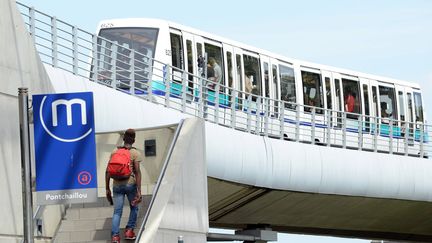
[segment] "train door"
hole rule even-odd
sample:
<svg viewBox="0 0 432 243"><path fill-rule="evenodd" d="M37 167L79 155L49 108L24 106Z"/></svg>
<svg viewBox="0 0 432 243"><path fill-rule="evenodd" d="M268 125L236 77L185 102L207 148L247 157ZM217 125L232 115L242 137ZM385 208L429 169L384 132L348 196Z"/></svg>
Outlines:
<svg viewBox="0 0 432 243"><path fill-rule="evenodd" d="M246 99L252 101L248 103L248 106L252 112L256 112L257 108L256 102L258 97L262 96L262 82L261 75L262 77L261 71L259 57L260 56L255 53L244 50L243 51L242 59L243 57L244 82L245 84L244 89L247 96Z"/></svg>
<svg viewBox="0 0 432 243"><path fill-rule="evenodd" d="M182 109L186 107L184 103L178 101L182 99L183 89L183 80L184 82L183 76L185 68L184 50L183 37L181 31L174 29L170 29L171 58L171 66L168 72L164 72L168 75L169 84L168 82L163 89L167 92L169 92L169 99L175 101L170 103L170 107L171 106L176 109Z"/></svg>
<svg viewBox="0 0 432 243"><path fill-rule="evenodd" d="M222 43L209 39L204 39L204 55L207 57L206 70L207 81L206 82L204 96L206 97L207 111L206 113L209 120L212 120L216 123L223 123L223 109L225 109L227 102L226 90L224 87L226 84L226 79L224 73L225 67L224 56L223 52Z"/></svg>
<svg viewBox="0 0 432 243"><path fill-rule="evenodd" d="M323 143L324 141L325 128L324 123L324 99L323 84L322 75L321 71L313 68L301 67L302 86L304 105L304 112L303 117L310 128L310 135L304 135L303 139L312 143Z"/></svg>
<svg viewBox="0 0 432 243"><path fill-rule="evenodd" d="M245 92L253 95L251 97L253 102L256 102L256 98L259 96L262 96L262 84L260 64L259 57L260 56L255 53L254 53L243 50L243 56L242 54L243 60L244 77L245 83Z"/></svg>
<svg viewBox="0 0 432 243"><path fill-rule="evenodd" d="M346 145L350 147L357 147L358 143L359 133L362 134L362 129L359 123L362 119L362 95L361 95L359 78L354 76L342 75L342 87L344 104L344 108L346 116L345 124L346 130Z"/></svg>
<svg viewBox="0 0 432 243"><path fill-rule="evenodd" d="M396 147L397 137L400 136L400 131L398 131L397 122L398 114L397 105L397 98L394 84L391 84L380 82L378 86L379 99L380 121L380 143L378 143L378 150L389 151L394 151Z"/></svg>
<svg viewBox="0 0 432 243"><path fill-rule="evenodd" d="M236 91L235 104L236 109L235 114L237 126L243 129L250 129L250 126L247 121L248 113L247 115L248 110L247 97L248 97L245 92L245 77L244 72L245 74L243 55L243 50L234 46L233 51L233 59L235 64L234 66L235 70L234 83L234 87Z"/></svg>
<svg viewBox="0 0 432 243"><path fill-rule="evenodd" d="M298 83L301 83L296 81L296 72L299 73L299 67L294 68L293 64L278 61L276 65L272 64L273 77L277 84L277 93L276 97L282 101L278 108L280 114L284 113L283 114L283 121L291 121L284 123L284 135L288 139L300 139L298 129L300 129L300 126L296 127L298 115L302 115L299 111L304 107L296 105L300 103L300 98L297 99L298 96L303 97L300 91L302 90Z"/></svg>
<svg viewBox="0 0 432 243"><path fill-rule="evenodd" d="M262 84L262 79L261 64L260 59L258 54L244 50L242 56L243 60L244 79L245 87L244 85L246 98L245 99L244 108L248 112L247 127L248 131L252 130L259 134L261 128L259 120L261 113L262 109L261 104L261 98L263 93Z"/></svg>
<svg viewBox="0 0 432 243"><path fill-rule="evenodd" d="M175 95L179 95L181 88L181 82L182 72L184 69L184 55L183 57L184 48L182 38L182 33L179 31L174 29L170 29L171 56L171 63L172 67L171 74L172 74L171 79L173 82L171 85L171 94Z"/></svg>

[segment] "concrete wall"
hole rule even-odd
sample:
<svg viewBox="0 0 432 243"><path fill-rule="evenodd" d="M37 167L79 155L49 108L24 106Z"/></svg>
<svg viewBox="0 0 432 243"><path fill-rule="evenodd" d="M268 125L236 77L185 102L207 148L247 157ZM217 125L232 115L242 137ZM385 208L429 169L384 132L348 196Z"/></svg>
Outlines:
<svg viewBox="0 0 432 243"><path fill-rule="evenodd" d="M204 121L199 119L186 119L181 129L168 163L167 163L157 191L153 198L146 216L145 229L139 243L145 243L157 242L162 243L177 242L177 236L183 235L184 242L197 243L206 242L206 235L209 227L208 214L207 169L205 161L205 138Z"/></svg>
<svg viewBox="0 0 432 243"><path fill-rule="evenodd" d="M147 102L139 98L130 96L74 76L71 74L48 67L51 78L47 72L39 57L14 0L0 0L0 109L2 113L0 121L0 190L2 194L0 202L0 217L8 220L0 220L0 242L19 242L23 232L23 222L20 145L19 135L18 92L18 87L28 87L30 100L32 94L68 92L94 91L96 120L96 133L123 130L128 127L139 128L145 128L177 123L185 115ZM143 139L137 141L136 146L143 150L143 140L155 138L157 142L157 156L145 158L145 170L143 170L143 194L150 194L157 178L160 165L172 135L172 129L163 129L156 131L140 132L138 136ZM119 134L109 135L107 140L98 137L98 141L99 195L105 196L104 181L104 172L109 154L117 142ZM64 210L63 206L47 206L44 211L43 220L43 236L52 237L55 233ZM156 114L157 111L160 115L155 118L149 114ZM161 113L161 108L166 110ZM149 104L143 106L143 102Z"/></svg>
<svg viewBox="0 0 432 243"><path fill-rule="evenodd" d="M137 131L136 136L136 141L133 146L139 150L143 156L143 161L141 162L142 182L142 194L147 196L151 194L158 177L168 149L171 142L176 126L166 127L167 128L152 129ZM120 131L111 133L100 134L96 135L97 157L98 195L100 197L105 197L105 170L111 153L116 146L122 146L122 139ZM152 156L146 157L144 154L144 141L150 139L156 139L156 156Z"/></svg>
<svg viewBox="0 0 432 243"><path fill-rule="evenodd" d="M17 96L19 87L27 87L31 93L45 93L53 90L46 73L35 50L34 45L26 29L21 16L17 10L15 0L0 0L0 109L1 113L0 126L0 191L2 194L0 201L0 221L0 242L14 242L17 236L22 235L23 230L21 186L21 174L18 103Z"/></svg>
<svg viewBox="0 0 432 243"><path fill-rule="evenodd" d="M432 163L429 159L370 152L307 144L259 136L227 128L211 123L206 123L206 137L208 174L210 177L252 186L290 191L295 191L315 193L395 199L432 202Z"/></svg>

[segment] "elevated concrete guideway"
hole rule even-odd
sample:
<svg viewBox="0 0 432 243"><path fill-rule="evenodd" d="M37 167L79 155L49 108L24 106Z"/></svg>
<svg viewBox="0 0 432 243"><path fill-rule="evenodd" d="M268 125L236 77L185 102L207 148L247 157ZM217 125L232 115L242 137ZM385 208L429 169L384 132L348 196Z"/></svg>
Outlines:
<svg viewBox="0 0 432 243"><path fill-rule="evenodd" d="M43 65L14 1L0 0L0 37L3 44L0 46L0 110L8 119L0 119L1 150L0 163L0 189L7 195L6 200L0 200L0 217L8 220L0 221L0 242L19 242L22 235L22 209L20 192L21 188L19 153L17 88L27 86L31 94L91 91L94 95L97 134L114 133L130 127L145 129L177 124L182 120L192 118L181 146L173 146L169 151L173 156L171 160L161 156L159 160L173 163L166 166L172 173L160 174L161 187L157 190L158 181L149 182L146 194L159 206L147 211L148 225L143 228L142 235L152 234L153 239L170 230L169 240L175 239L176 234L185 233L185 242L204 242L207 227L221 227L239 230L254 229L270 229L282 232L293 232L367 238L424 241L432 242L432 220L429 216L432 212L432 161L423 158L341 148L274 138L263 133L254 134L250 131L258 128L239 130L229 126L221 126L213 119L206 117L197 118L188 112L187 102L176 107L172 98L161 102L158 97L135 96L91 81L87 78L50 65ZM39 242L48 241L55 238L65 210L63 206L53 206L45 209L42 217L44 223ZM174 215L178 222L186 222L200 227L182 228L167 220ZM195 215L193 222L183 220L190 215ZM99 172L104 170L102 161L98 166ZM188 201L193 196L200 199L193 202ZM98 192L101 197L104 193L102 187ZM202 189L193 191L191 185ZM159 137L170 136L168 131ZM138 241L147 243L148 238ZM123 119L118 119L118 114L122 114ZM260 120L251 120L258 124Z"/></svg>
<svg viewBox="0 0 432 243"><path fill-rule="evenodd" d="M432 197L428 186L432 180L426 172L432 170L432 163L426 159L319 146L257 136L206 122L205 127L209 202L209 224L214 227L244 228L253 225L265 225L283 232L295 232L391 239L431 240L429 233L432 228L432 222L425 213L432 210L432 205L429 201ZM56 92L91 90L95 93L95 103L105 104L95 110L99 120L104 121L100 127L106 130L121 130L115 123L106 121L115 121L115 113L112 109L123 109L127 106L141 111L136 113L128 112L128 120L149 126L167 124L189 116L88 81L84 79L54 68L46 66ZM157 116L148 116L145 111L150 111ZM110 111L103 107L111 107Z"/></svg>

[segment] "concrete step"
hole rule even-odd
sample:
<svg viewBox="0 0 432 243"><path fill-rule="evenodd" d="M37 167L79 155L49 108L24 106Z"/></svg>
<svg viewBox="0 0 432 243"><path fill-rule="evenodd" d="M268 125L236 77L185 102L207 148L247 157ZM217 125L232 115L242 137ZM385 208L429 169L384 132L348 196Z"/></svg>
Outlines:
<svg viewBox="0 0 432 243"><path fill-rule="evenodd" d="M21 236L0 236L0 243L22 243L23 241L23 237ZM34 243L52 243L50 239L42 239L34 238Z"/></svg>
<svg viewBox="0 0 432 243"><path fill-rule="evenodd" d="M111 236L111 229L108 229L104 230L86 231L64 232L60 232L58 233L54 242L57 243L65 243L74 242L78 243L85 242L110 242ZM123 240L124 237L124 228L120 228L120 235Z"/></svg>
<svg viewBox="0 0 432 243"><path fill-rule="evenodd" d="M68 208L65 216L62 221L56 236L54 242L58 243L63 242L110 242L113 210L113 206L106 202L106 198L99 198L98 202L89 204L75 204ZM137 223L137 229L138 231L151 200L151 196L144 196L144 199L140 206ZM123 227L126 225L130 211L129 206L124 206L120 226ZM123 236L124 229L121 229L121 236Z"/></svg>

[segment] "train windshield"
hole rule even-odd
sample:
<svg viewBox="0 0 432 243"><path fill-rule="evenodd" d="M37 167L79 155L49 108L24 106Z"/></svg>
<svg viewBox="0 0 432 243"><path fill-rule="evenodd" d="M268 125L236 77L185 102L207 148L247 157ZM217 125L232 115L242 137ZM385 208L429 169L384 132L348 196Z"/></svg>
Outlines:
<svg viewBox="0 0 432 243"><path fill-rule="evenodd" d="M113 79L116 80L117 86L125 86L123 85L129 86L129 81L132 79L139 82L144 82L149 79L150 71L155 53L158 33L158 29L154 28L108 28L100 30L98 41L98 54L97 58L98 62L98 79L110 85ZM138 83L137 87L143 86ZM131 52L131 50L135 50L135 52Z"/></svg>
<svg viewBox="0 0 432 243"><path fill-rule="evenodd" d="M158 30L154 28L113 28L109 29L102 29L99 34L99 36L118 44L120 48L124 47L128 49L133 49L139 53L149 57L154 58L154 54L155 52Z"/></svg>

